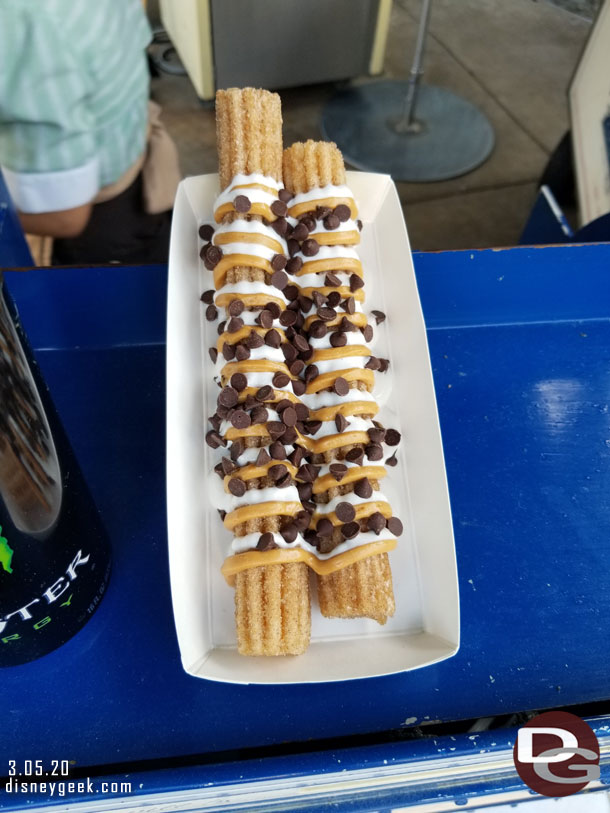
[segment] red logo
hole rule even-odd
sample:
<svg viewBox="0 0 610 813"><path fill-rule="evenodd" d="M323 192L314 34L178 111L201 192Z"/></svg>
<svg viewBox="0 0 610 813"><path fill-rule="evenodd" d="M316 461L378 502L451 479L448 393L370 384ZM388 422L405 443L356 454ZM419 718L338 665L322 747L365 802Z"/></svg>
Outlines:
<svg viewBox="0 0 610 813"><path fill-rule="evenodd" d="M574 714L561 711L551 711L536 716L519 729L513 752L516 769L523 782L539 794L550 797L561 797L573 794L585 788L588 783L600 777L600 755L599 744L595 734L588 724Z"/></svg>

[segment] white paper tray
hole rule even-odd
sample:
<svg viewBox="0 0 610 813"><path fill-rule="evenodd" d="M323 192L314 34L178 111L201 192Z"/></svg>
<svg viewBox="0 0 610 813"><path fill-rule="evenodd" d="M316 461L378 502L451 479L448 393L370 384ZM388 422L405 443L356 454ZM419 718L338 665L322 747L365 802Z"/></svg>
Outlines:
<svg viewBox="0 0 610 813"><path fill-rule="evenodd" d="M233 593L219 571L232 539L221 523L209 494L212 464L205 440L208 415L214 411L217 392L207 348L217 340L216 323L206 323L199 295L213 286L212 275L199 260L198 225L212 221L212 207L219 188L216 174L189 178L180 183L174 209L169 268L167 343L167 497L171 583L176 627L184 670L193 676L232 683L287 683L335 681L379 676L422 667L453 656L459 648L459 598L452 525L439 424L426 337L406 230L396 189L389 176L350 171L347 182L354 192L364 226L359 251L365 271L366 311L377 308L387 314L387 320L376 329L375 355L390 358L390 372L375 376L389 403L379 413L379 421L402 432L398 465L389 471L382 488L406 528L395 550L390 553L397 611L383 628L371 620L324 619L312 602L312 642L306 654L283 658L248 658L237 654L233 613Z"/></svg>

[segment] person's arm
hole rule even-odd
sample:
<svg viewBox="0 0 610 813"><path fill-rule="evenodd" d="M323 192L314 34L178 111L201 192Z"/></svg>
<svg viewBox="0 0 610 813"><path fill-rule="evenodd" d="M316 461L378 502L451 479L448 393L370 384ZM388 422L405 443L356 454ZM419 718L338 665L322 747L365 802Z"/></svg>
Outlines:
<svg viewBox="0 0 610 813"><path fill-rule="evenodd" d="M92 204L88 203L77 207L60 211L32 214L18 211L19 218L24 232L29 234L59 238L75 238L83 232L89 220L92 210Z"/></svg>

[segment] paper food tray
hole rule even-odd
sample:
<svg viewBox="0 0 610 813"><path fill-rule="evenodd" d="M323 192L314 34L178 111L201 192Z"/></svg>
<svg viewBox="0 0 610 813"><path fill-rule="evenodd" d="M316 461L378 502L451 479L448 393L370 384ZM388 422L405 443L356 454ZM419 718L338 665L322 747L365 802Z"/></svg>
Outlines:
<svg viewBox="0 0 610 813"><path fill-rule="evenodd" d="M383 627L371 620L323 619L313 595L311 645L304 655L280 658L239 656L236 646L233 592L219 570L232 542L209 495L212 464L204 438L218 393L207 348L217 340L216 324L206 322L200 294L213 286L212 275L199 259L198 226L212 220L213 203L219 191L217 174L189 178L180 183L174 208L169 267L167 342L167 493L169 552L174 613L183 667L192 676L233 683L287 683L335 681L379 676L422 667L453 656L459 648L459 600L452 524L438 417L426 337L407 234L396 189L389 176L348 171L347 184L352 188L364 226L359 251L365 272L366 312L377 309L387 314L387 320L375 329L374 354L391 359L388 373L376 375L376 393L386 401L377 419L402 433L397 466L389 470L382 489L405 526L396 549L390 553L397 612Z"/></svg>

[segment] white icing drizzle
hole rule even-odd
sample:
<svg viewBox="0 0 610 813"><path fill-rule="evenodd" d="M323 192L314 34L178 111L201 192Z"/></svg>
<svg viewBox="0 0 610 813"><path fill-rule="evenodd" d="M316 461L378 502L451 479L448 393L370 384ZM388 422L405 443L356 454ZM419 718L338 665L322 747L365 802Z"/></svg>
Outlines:
<svg viewBox="0 0 610 813"><path fill-rule="evenodd" d="M214 299L216 300L219 295L225 293L238 294L262 294L280 299L287 305L288 301L281 290L275 287L268 285L262 281L241 281L236 283L227 283L215 292ZM256 318L257 313L252 313L253 317ZM244 312L240 316L243 320Z"/></svg>
<svg viewBox="0 0 610 813"><path fill-rule="evenodd" d="M223 234L241 233L256 234L268 237L279 243L285 253L287 253L287 246L286 241L282 236L278 235L272 227L258 220L250 220L240 219L230 223L218 224L213 235L212 242L217 245L217 236ZM220 246L224 251L224 246Z"/></svg>
<svg viewBox="0 0 610 813"><path fill-rule="evenodd" d="M320 374L331 372L337 372L346 371L350 369L364 369L369 356L350 356L334 359L322 360L314 362Z"/></svg>
<svg viewBox="0 0 610 813"><path fill-rule="evenodd" d="M281 187L275 179L257 173L253 173L248 175L238 174L234 177L227 188L221 192L219 196L215 200L213 209L215 213L223 204L232 203L238 195L244 195L249 199L251 203L263 203L270 206L278 197L277 192ZM260 188L238 188L256 183L267 186L277 191L272 194Z"/></svg>
<svg viewBox="0 0 610 813"><path fill-rule="evenodd" d="M359 233L359 230L356 221L350 218L346 221L340 223L338 227L334 229L326 229L323 220L316 220L316 225L313 231L309 233L311 237L317 234L330 234L338 232L355 232Z"/></svg>
<svg viewBox="0 0 610 813"><path fill-rule="evenodd" d="M349 424L344 431L348 432L355 431L366 431L374 426L371 419L364 419L358 416L350 416L346 418ZM320 438L338 434L336 425L334 419L330 421L324 421L318 431L312 437L314 441L319 440Z"/></svg>
<svg viewBox="0 0 610 813"><path fill-rule="evenodd" d="M237 497L224 491L220 507L229 513L243 506L255 505L267 502L277 502L284 503L295 502L300 503L300 498L295 484L282 488L275 486L259 489L254 489L246 491L242 497ZM280 463L283 461L276 461Z"/></svg>
<svg viewBox="0 0 610 813"><path fill-rule="evenodd" d="M259 257L269 261L278 253L275 250L261 244L255 243L233 242L220 246L224 256L235 254L239 254Z"/></svg>
<svg viewBox="0 0 610 813"><path fill-rule="evenodd" d="M330 184L323 187L317 187L307 192L296 194L288 203L289 209L302 203L322 201L328 198L346 198L354 200L352 192L348 186L344 185L334 185Z"/></svg>
<svg viewBox="0 0 610 813"><path fill-rule="evenodd" d="M359 497L355 492L349 492L343 495L337 496L325 504L316 504L316 508L314 518L316 520L335 512L337 505L342 502L347 502L354 506L375 501L389 504L387 497L380 491L374 491L372 497L366 498Z"/></svg>
<svg viewBox="0 0 610 813"><path fill-rule="evenodd" d="M279 192L282 187L281 183L271 176L266 176L261 173L251 173L249 174L237 173L232 179L227 189L232 189L238 186L245 186L256 183L269 187Z"/></svg>
<svg viewBox="0 0 610 813"><path fill-rule="evenodd" d="M348 259L359 260L359 256L356 250L350 246L338 245L320 245L317 253L311 257L305 255L301 252L296 252L295 256L299 258L303 261L304 268L310 263L320 260L332 259L333 260Z"/></svg>
<svg viewBox="0 0 610 813"><path fill-rule="evenodd" d="M298 533L294 542L289 543L278 533L272 533L273 539L278 548L291 549L299 547L311 553L321 560L327 560L347 551L372 542L377 542L396 539L388 530L383 530L378 535L371 531L361 532L356 538L342 542L330 552L325 554L321 553L313 546L304 539L302 535ZM255 532L242 537L234 538L231 546L232 552L237 553L255 549L261 535Z"/></svg>

